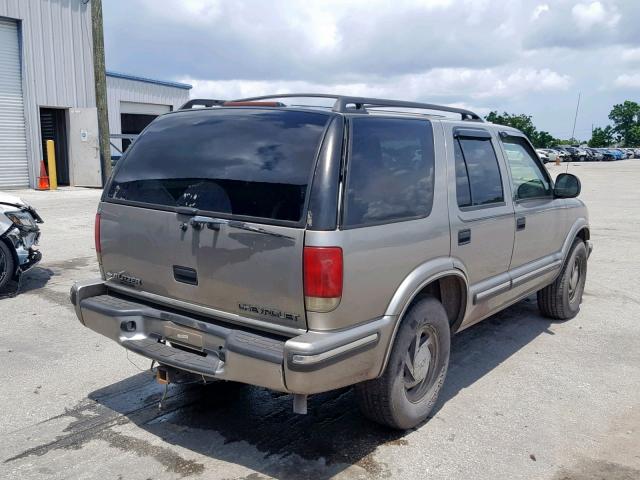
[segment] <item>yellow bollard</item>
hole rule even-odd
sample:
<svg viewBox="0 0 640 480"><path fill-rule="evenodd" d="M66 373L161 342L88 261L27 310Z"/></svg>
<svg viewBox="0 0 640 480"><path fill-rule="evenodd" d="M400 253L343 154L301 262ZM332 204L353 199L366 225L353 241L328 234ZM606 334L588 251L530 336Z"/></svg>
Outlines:
<svg viewBox="0 0 640 480"><path fill-rule="evenodd" d="M50 185L50 190L57 189L57 180L55 152L55 146L53 140L47 140L46 143L47 155L48 169L48 173Z"/></svg>

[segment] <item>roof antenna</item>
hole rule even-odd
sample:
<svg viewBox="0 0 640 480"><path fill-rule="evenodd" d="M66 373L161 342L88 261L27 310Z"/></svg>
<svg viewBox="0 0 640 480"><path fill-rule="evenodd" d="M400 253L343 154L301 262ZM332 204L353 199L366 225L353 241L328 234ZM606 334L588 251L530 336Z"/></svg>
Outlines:
<svg viewBox="0 0 640 480"><path fill-rule="evenodd" d="M579 92L577 103L576 110L574 118L572 133L571 140L573 141L577 140L575 138L575 131L578 114L580 103L581 96L581 92Z"/></svg>

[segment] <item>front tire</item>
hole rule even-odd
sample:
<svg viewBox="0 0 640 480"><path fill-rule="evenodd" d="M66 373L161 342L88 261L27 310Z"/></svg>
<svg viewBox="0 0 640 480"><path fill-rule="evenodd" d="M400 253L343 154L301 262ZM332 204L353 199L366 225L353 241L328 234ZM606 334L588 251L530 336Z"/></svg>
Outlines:
<svg viewBox="0 0 640 480"><path fill-rule="evenodd" d="M9 248L4 241L0 240L0 291L4 290L4 289L11 280L15 271L15 263L13 253Z"/></svg>
<svg viewBox="0 0 640 480"><path fill-rule="evenodd" d="M574 242L561 272L557 279L551 284L537 292L538 305L542 314L547 317L560 320L567 320L573 318L579 313L586 280L587 268L587 248L583 240L578 237Z"/></svg>
<svg viewBox="0 0 640 480"><path fill-rule="evenodd" d="M425 420L434 406L445 378L448 367L450 348L450 329L447 315L441 303L433 297L427 297L414 303L401 321L385 372L381 377L358 384L355 388L361 410L366 417L378 423L397 429L406 429L414 427Z"/></svg>

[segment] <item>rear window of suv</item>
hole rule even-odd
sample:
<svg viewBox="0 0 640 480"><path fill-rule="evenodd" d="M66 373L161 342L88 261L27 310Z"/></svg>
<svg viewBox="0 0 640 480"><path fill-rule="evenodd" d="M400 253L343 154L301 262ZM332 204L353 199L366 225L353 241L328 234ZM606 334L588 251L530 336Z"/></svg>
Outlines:
<svg viewBox="0 0 640 480"><path fill-rule="evenodd" d="M188 207L225 216L256 218L270 221L301 222L307 193L318 149L329 115L311 112L255 109L221 109L213 111L183 112L163 116L154 121L136 141L118 167L106 197L116 201L140 203L163 208Z"/></svg>

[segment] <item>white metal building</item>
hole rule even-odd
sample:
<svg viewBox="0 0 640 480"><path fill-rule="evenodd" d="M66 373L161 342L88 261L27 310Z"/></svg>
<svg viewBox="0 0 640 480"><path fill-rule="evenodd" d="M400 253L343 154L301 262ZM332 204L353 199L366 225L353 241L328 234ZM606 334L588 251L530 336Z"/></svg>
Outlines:
<svg viewBox="0 0 640 480"><path fill-rule="evenodd" d="M57 179L59 185L98 186L102 184L93 61L93 49L90 0L0 0L0 189L31 186L36 186L42 160L46 160L46 149L42 147L47 139L55 140ZM176 108L188 100L190 85L154 80L109 72L107 80L110 134L138 133L157 115ZM115 140L114 144L119 150L126 141ZM111 151L118 157L117 149Z"/></svg>
<svg viewBox="0 0 640 480"><path fill-rule="evenodd" d="M192 87L187 84L152 79L109 71L107 71L107 86L110 135L133 134L139 134L153 119L159 115L176 109L189 100L189 92ZM111 152L113 157L119 157L130 141L111 137Z"/></svg>
<svg viewBox="0 0 640 480"><path fill-rule="evenodd" d="M60 184L96 185L100 178L99 159L93 166L89 159L100 157L97 148L97 122L92 55L91 9L87 0L0 0L0 188L34 186L38 175L40 162L43 157L42 139L56 139L57 160Z"/></svg>

